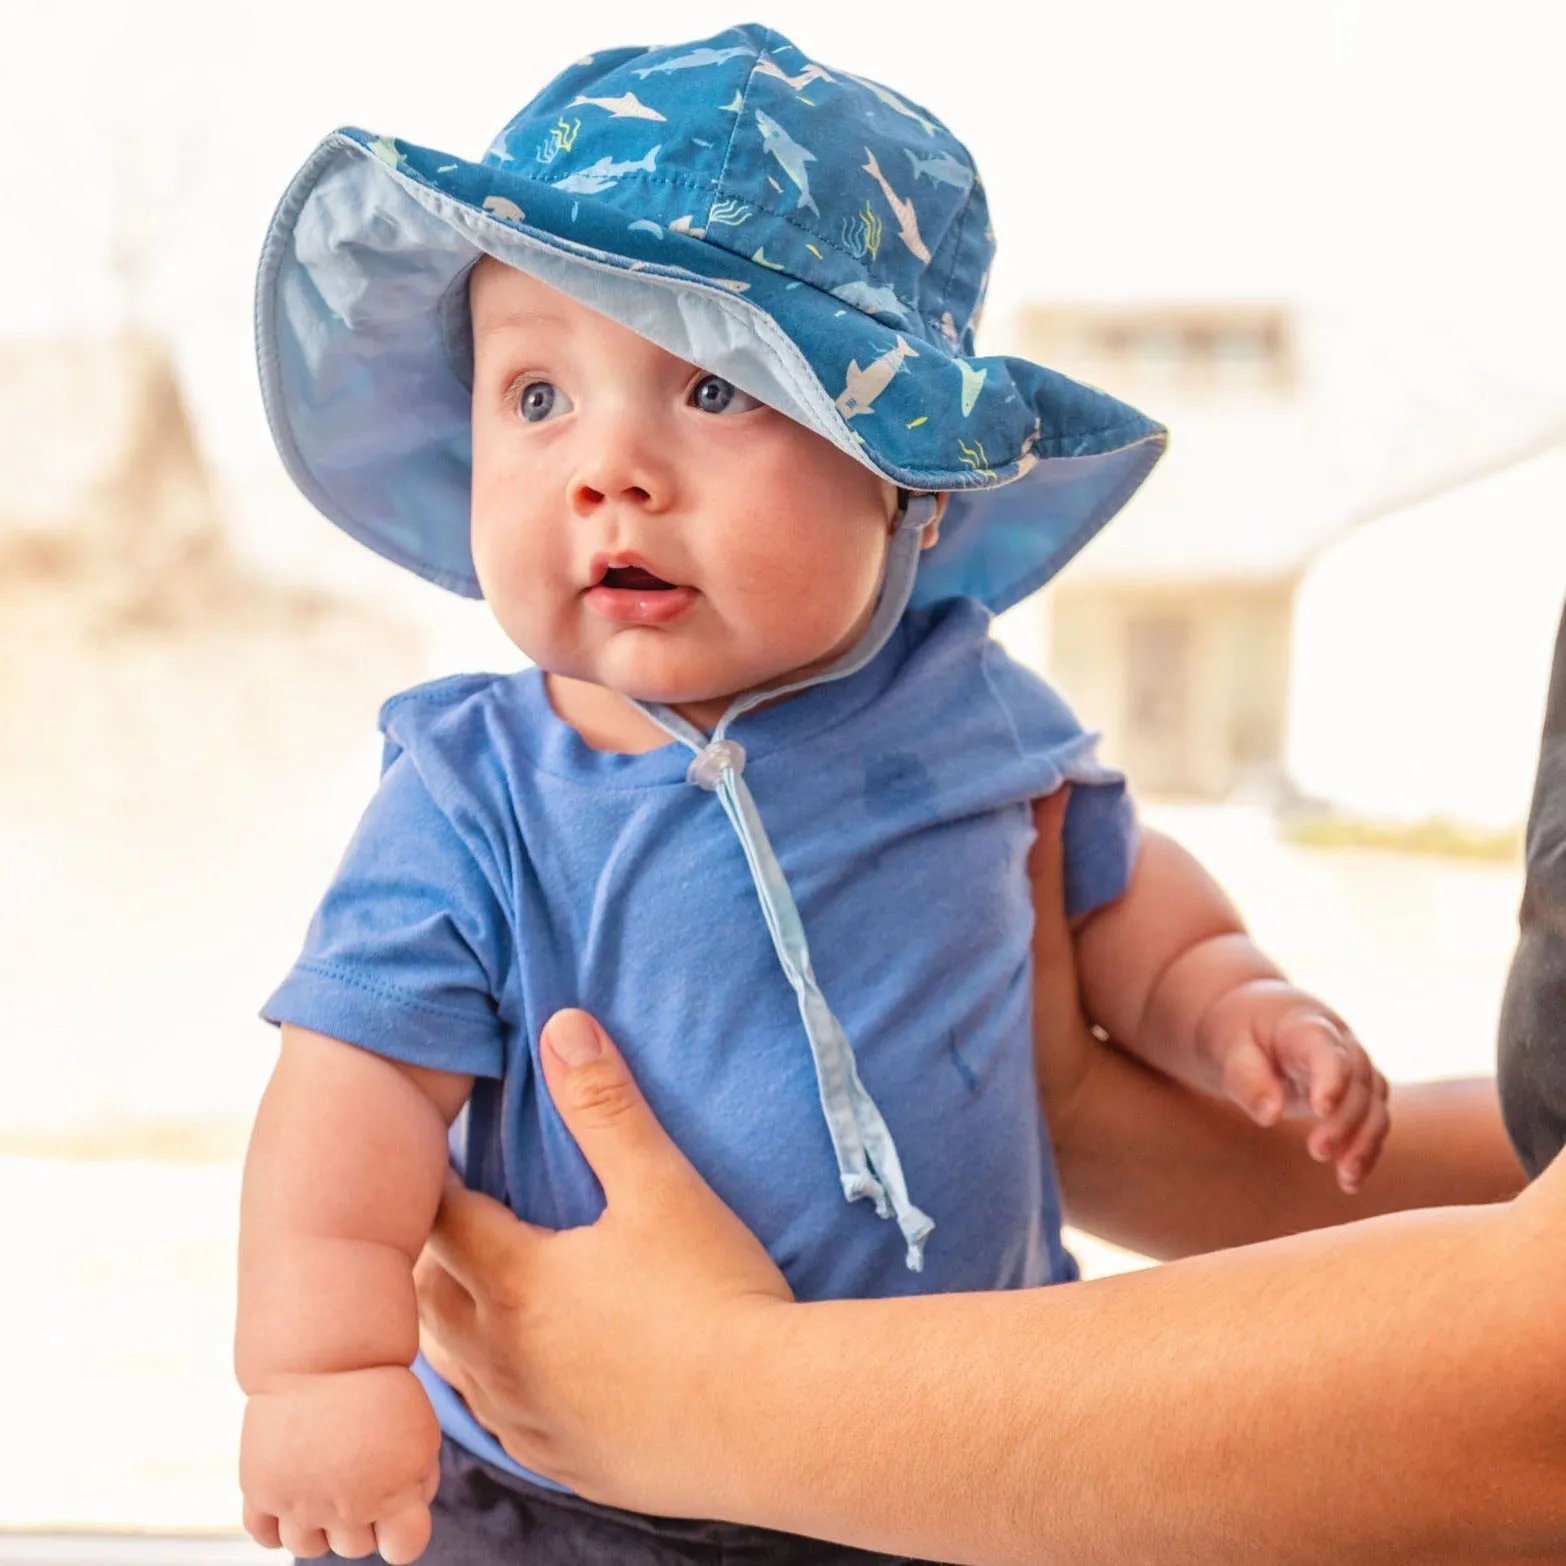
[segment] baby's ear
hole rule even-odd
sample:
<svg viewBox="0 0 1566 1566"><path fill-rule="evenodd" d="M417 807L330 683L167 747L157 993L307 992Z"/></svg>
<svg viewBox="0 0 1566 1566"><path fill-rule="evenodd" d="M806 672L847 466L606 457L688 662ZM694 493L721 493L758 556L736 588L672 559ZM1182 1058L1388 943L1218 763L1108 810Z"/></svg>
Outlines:
<svg viewBox="0 0 1566 1566"><path fill-rule="evenodd" d="M941 492L936 495L937 506L933 519L924 529L921 541L921 550L927 550L934 547L939 542L940 525L946 509L949 496L948 492Z"/></svg>

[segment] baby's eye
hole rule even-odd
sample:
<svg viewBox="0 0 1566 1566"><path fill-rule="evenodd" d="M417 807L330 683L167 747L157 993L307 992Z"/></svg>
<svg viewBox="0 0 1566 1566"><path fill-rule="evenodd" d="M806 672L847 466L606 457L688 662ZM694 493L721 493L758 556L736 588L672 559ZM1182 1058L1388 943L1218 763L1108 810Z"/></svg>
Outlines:
<svg viewBox="0 0 1566 1566"><path fill-rule="evenodd" d="M571 405L564 393L552 383L545 381L533 381L523 387L518 400L518 412L525 422L543 422L557 415L570 411Z"/></svg>
<svg viewBox="0 0 1566 1566"><path fill-rule="evenodd" d="M759 401L713 373L703 377L693 388L690 399L691 405L704 412L716 414L745 412L760 406Z"/></svg>

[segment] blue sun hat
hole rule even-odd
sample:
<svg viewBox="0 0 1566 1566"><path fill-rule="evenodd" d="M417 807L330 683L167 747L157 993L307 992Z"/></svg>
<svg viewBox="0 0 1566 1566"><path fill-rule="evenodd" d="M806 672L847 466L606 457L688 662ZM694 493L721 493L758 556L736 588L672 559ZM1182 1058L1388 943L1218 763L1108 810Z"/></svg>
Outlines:
<svg viewBox="0 0 1566 1566"><path fill-rule="evenodd" d="M325 516L379 554L460 595L481 596L469 548L471 334L467 274L483 254L528 273L785 413L908 493L874 617L860 643L804 684L846 677L878 652L908 605L966 595L999 612L1041 587L1125 504L1164 450L1164 428L1116 399L1021 358L974 355L974 334L995 246L983 187L968 151L931 113L873 81L810 59L777 31L749 23L692 44L595 52L558 75L508 124L477 163L351 127L326 137L293 179L274 216L261 256L256 301L259 370L271 431L291 477ZM662 707L648 713L695 754L690 780L715 792L741 841L779 959L799 1002L845 1193L896 1219L916 1268L932 1222L909 1199L892 1138L856 1072L852 1049L816 985L800 920L742 775L744 754L729 725L792 686L746 692L707 736ZM937 544L919 549L936 504L929 492L950 492Z"/></svg>

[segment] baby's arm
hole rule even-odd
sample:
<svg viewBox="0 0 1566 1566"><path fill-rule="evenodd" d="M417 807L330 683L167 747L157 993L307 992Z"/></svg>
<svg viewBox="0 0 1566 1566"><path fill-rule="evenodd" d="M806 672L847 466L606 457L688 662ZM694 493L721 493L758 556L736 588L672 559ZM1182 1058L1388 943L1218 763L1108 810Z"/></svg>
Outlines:
<svg viewBox="0 0 1566 1566"><path fill-rule="evenodd" d="M1083 998L1088 1015L1119 1044L1180 1081L1232 1098L1261 1124L1271 1124L1290 1109L1319 1119L1306 1144L1314 1158L1335 1160L1343 1188L1355 1190L1374 1161L1386 1132L1386 1085L1343 1020L1318 1000L1293 986L1251 940L1235 908L1197 862L1174 842L1148 830L1124 896L1087 917L1076 932Z"/></svg>
<svg viewBox="0 0 1566 1566"><path fill-rule="evenodd" d="M280 1058L259 1109L247 1156L241 1206L236 1372L248 1397L240 1457L246 1527L260 1543L302 1555L379 1553L390 1563L412 1561L425 1547L438 1470L439 1430L427 1397L409 1368L419 1345L412 1267L432 1226L447 1165L447 1128L472 1089L469 1076L406 1066L311 1031L284 1025Z"/></svg>

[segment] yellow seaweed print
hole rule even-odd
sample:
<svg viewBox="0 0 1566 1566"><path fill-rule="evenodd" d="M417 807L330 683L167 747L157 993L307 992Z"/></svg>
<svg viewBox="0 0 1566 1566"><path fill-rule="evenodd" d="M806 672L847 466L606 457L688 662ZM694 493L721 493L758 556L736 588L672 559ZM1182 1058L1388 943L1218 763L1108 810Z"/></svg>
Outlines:
<svg viewBox="0 0 1566 1566"><path fill-rule="evenodd" d="M959 437L958 444L963 466L976 473L992 481L996 480L996 474L988 465L987 458L982 442L976 441L971 445Z"/></svg>
<svg viewBox="0 0 1566 1566"><path fill-rule="evenodd" d="M579 118L569 122L561 116L551 129L548 137L536 153L536 161L545 164L551 163L563 152L569 152L573 148L580 131L582 122Z"/></svg>

